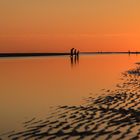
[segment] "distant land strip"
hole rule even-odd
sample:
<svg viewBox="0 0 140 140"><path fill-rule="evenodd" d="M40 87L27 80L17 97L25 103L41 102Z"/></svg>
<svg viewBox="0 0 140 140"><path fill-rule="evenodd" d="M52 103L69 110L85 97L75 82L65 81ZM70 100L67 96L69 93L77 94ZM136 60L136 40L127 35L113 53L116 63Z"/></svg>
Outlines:
<svg viewBox="0 0 140 140"><path fill-rule="evenodd" d="M70 53L0 53L0 57L32 57L39 56L37 57L42 56L60 56L63 55L61 56L66 55L70 55Z"/></svg>
<svg viewBox="0 0 140 140"><path fill-rule="evenodd" d="M0 57L28 57L43 56L60 56L69 55L71 54L66 52L64 53L0 53ZM86 55L91 54L140 54L140 52L80 52L80 54L88 54Z"/></svg>

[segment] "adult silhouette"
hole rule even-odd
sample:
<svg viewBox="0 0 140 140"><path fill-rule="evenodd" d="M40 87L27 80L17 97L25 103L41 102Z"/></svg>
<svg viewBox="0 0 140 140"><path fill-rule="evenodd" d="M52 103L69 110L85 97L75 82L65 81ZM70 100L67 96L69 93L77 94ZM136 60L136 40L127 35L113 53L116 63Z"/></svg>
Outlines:
<svg viewBox="0 0 140 140"><path fill-rule="evenodd" d="M73 47L70 51L70 55L73 56L74 54L74 49Z"/></svg>

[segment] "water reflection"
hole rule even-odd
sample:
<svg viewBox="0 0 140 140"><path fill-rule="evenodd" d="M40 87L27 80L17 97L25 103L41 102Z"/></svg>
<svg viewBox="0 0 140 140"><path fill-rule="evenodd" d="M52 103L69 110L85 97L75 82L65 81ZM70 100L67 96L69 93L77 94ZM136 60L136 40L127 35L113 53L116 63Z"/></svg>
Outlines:
<svg viewBox="0 0 140 140"><path fill-rule="evenodd" d="M75 65L79 64L79 55L73 55L75 56L70 56L71 66L72 67Z"/></svg>
<svg viewBox="0 0 140 140"><path fill-rule="evenodd" d="M86 103L78 106L70 106L66 105L64 106L60 106L47 118L43 120L38 120L37 118L33 118L23 123L23 131L15 131L11 133L7 134L10 139L49 139L47 140L60 139L66 140L69 139L74 139L83 140L81 139L90 140L101 140L99 139L110 140L114 139L118 140L125 139L135 140L139 139L140 131L140 93L139 89L140 81L140 67L122 73L122 83L117 84L116 88L113 90L104 90L104 95L95 98L91 96L85 99Z"/></svg>
<svg viewBox="0 0 140 140"><path fill-rule="evenodd" d="M82 112L85 113L85 116L89 117L79 121L77 117L72 116L73 112L68 110L65 108L68 112L68 114L65 114L62 109L57 110L67 116L62 118L68 120L67 126L70 124L72 131L68 129L67 131L70 131L67 137L72 135L76 129L74 125L78 125L77 128L82 122L89 127L95 127L89 124L89 123L94 123L98 125L98 122L94 121L94 119L90 119L90 115L86 116L86 108L88 111L88 106L86 106L77 114L78 109L83 103L82 97L89 97L89 93L96 99L98 99L94 97L100 96L104 91L97 92L101 89L107 89L105 88L114 89L115 83L119 83L120 73L128 69L133 67L134 63L139 61L139 57L135 55L131 55L131 58L127 55L80 55L80 65L77 66L78 62L78 57L72 57L74 68L72 70L71 65L71 58L67 56L63 57L52 57L20 58L21 59L14 58L0 59L0 71L1 75L0 82L1 86L0 87L1 96L0 105L0 115L1 113L0 122L0 134L5 134L5 132L11 132L11 130L15 130L14 134L23 130L23 133L28 137L36 137L30 133L35 133L43 138L43 128L47 133L47 129L52 129L52 131L48 132L49 134L53 132L53 136L49 137L55 137L59 131L56 133L54 132L57 124L54 124L54 126L50 125L45 126L45 121L49 121L52 125L53 120L45 119L47 115L50 111L49 107L53 106L54 107L59 105L71 107L76 106L75 112L79 117L79 119ZM37 126L35 129L29 128L28 130L23 127L19 128L21 123L18 123L24 121L28 122L31 120L33 121L30 122ZM89 112L94 118L94 112L102 116L108 117L101 112L103 107L98 106L99 110L93 108ZM5 139L13 139L19 136L15 135L8 138L4 138L1 135L0 138ZM62 124L63 120L58 119L58 123ZM57 114L54 116L54 122L58 116ZM111 115L108 110L106 115ZM59 132L64 131L59 127L57 128L61 131ZM28 124L29 127L33 127L32 124ZM62 137L67 135L64 132L64 135L61 134ZM76 133L79 138L80 133ZM85 124L86 120L90 122ZM84 130L83 134L84 133L89 133ZM40 131L40 134L39 134L35 131ZM97 133L100 133L97 128ZM121 89L119 94L122 94L121 90ZM75 63L75 58L76 58L76 66ZM99 127L105 128L100 125ZM118 87L122 87L119 84ZM12 113L10 112L12 107ZM103 122L102 125L106 125ZM69 115L71 116L69 120ZM132 104L130 103L128 106ZM35 120L33 119L35 116ZM82 125L79 129L81 129Z"/></svg>

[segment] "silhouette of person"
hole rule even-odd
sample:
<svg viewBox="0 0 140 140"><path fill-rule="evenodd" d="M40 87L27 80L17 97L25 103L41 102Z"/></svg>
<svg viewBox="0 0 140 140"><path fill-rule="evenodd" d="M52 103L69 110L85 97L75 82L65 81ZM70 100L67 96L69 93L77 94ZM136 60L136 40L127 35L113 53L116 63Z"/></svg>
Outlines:
<svg viewBox="0 0 140 140"><path fill-rule="evenodd" d="M74 48L73 47L70 51L70 55L73 56L74 52Z"/></svg>
<svg viewBox="0 0 140 140"><path fill-rule="evenodd" d="M75 63L76 66L77 62L79 65L79 49L78 51L74 48L72 48L71 51L71 58L70 56L71 64L72 68Z"/></svg>

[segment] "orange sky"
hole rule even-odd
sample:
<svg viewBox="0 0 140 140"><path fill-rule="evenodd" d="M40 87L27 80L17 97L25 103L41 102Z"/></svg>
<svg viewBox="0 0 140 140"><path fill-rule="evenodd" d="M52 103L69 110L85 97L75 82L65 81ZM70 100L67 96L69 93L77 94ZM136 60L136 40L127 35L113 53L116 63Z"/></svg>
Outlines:
<svg viewBox="0 0 140 140"><path fill-rule="evenodd" d="M40 52L69 51L70 47L75 47L83 51L126 51L130 50L135 51L140 51L140 0L1 0L0 3L0 52Z"/></svg>

